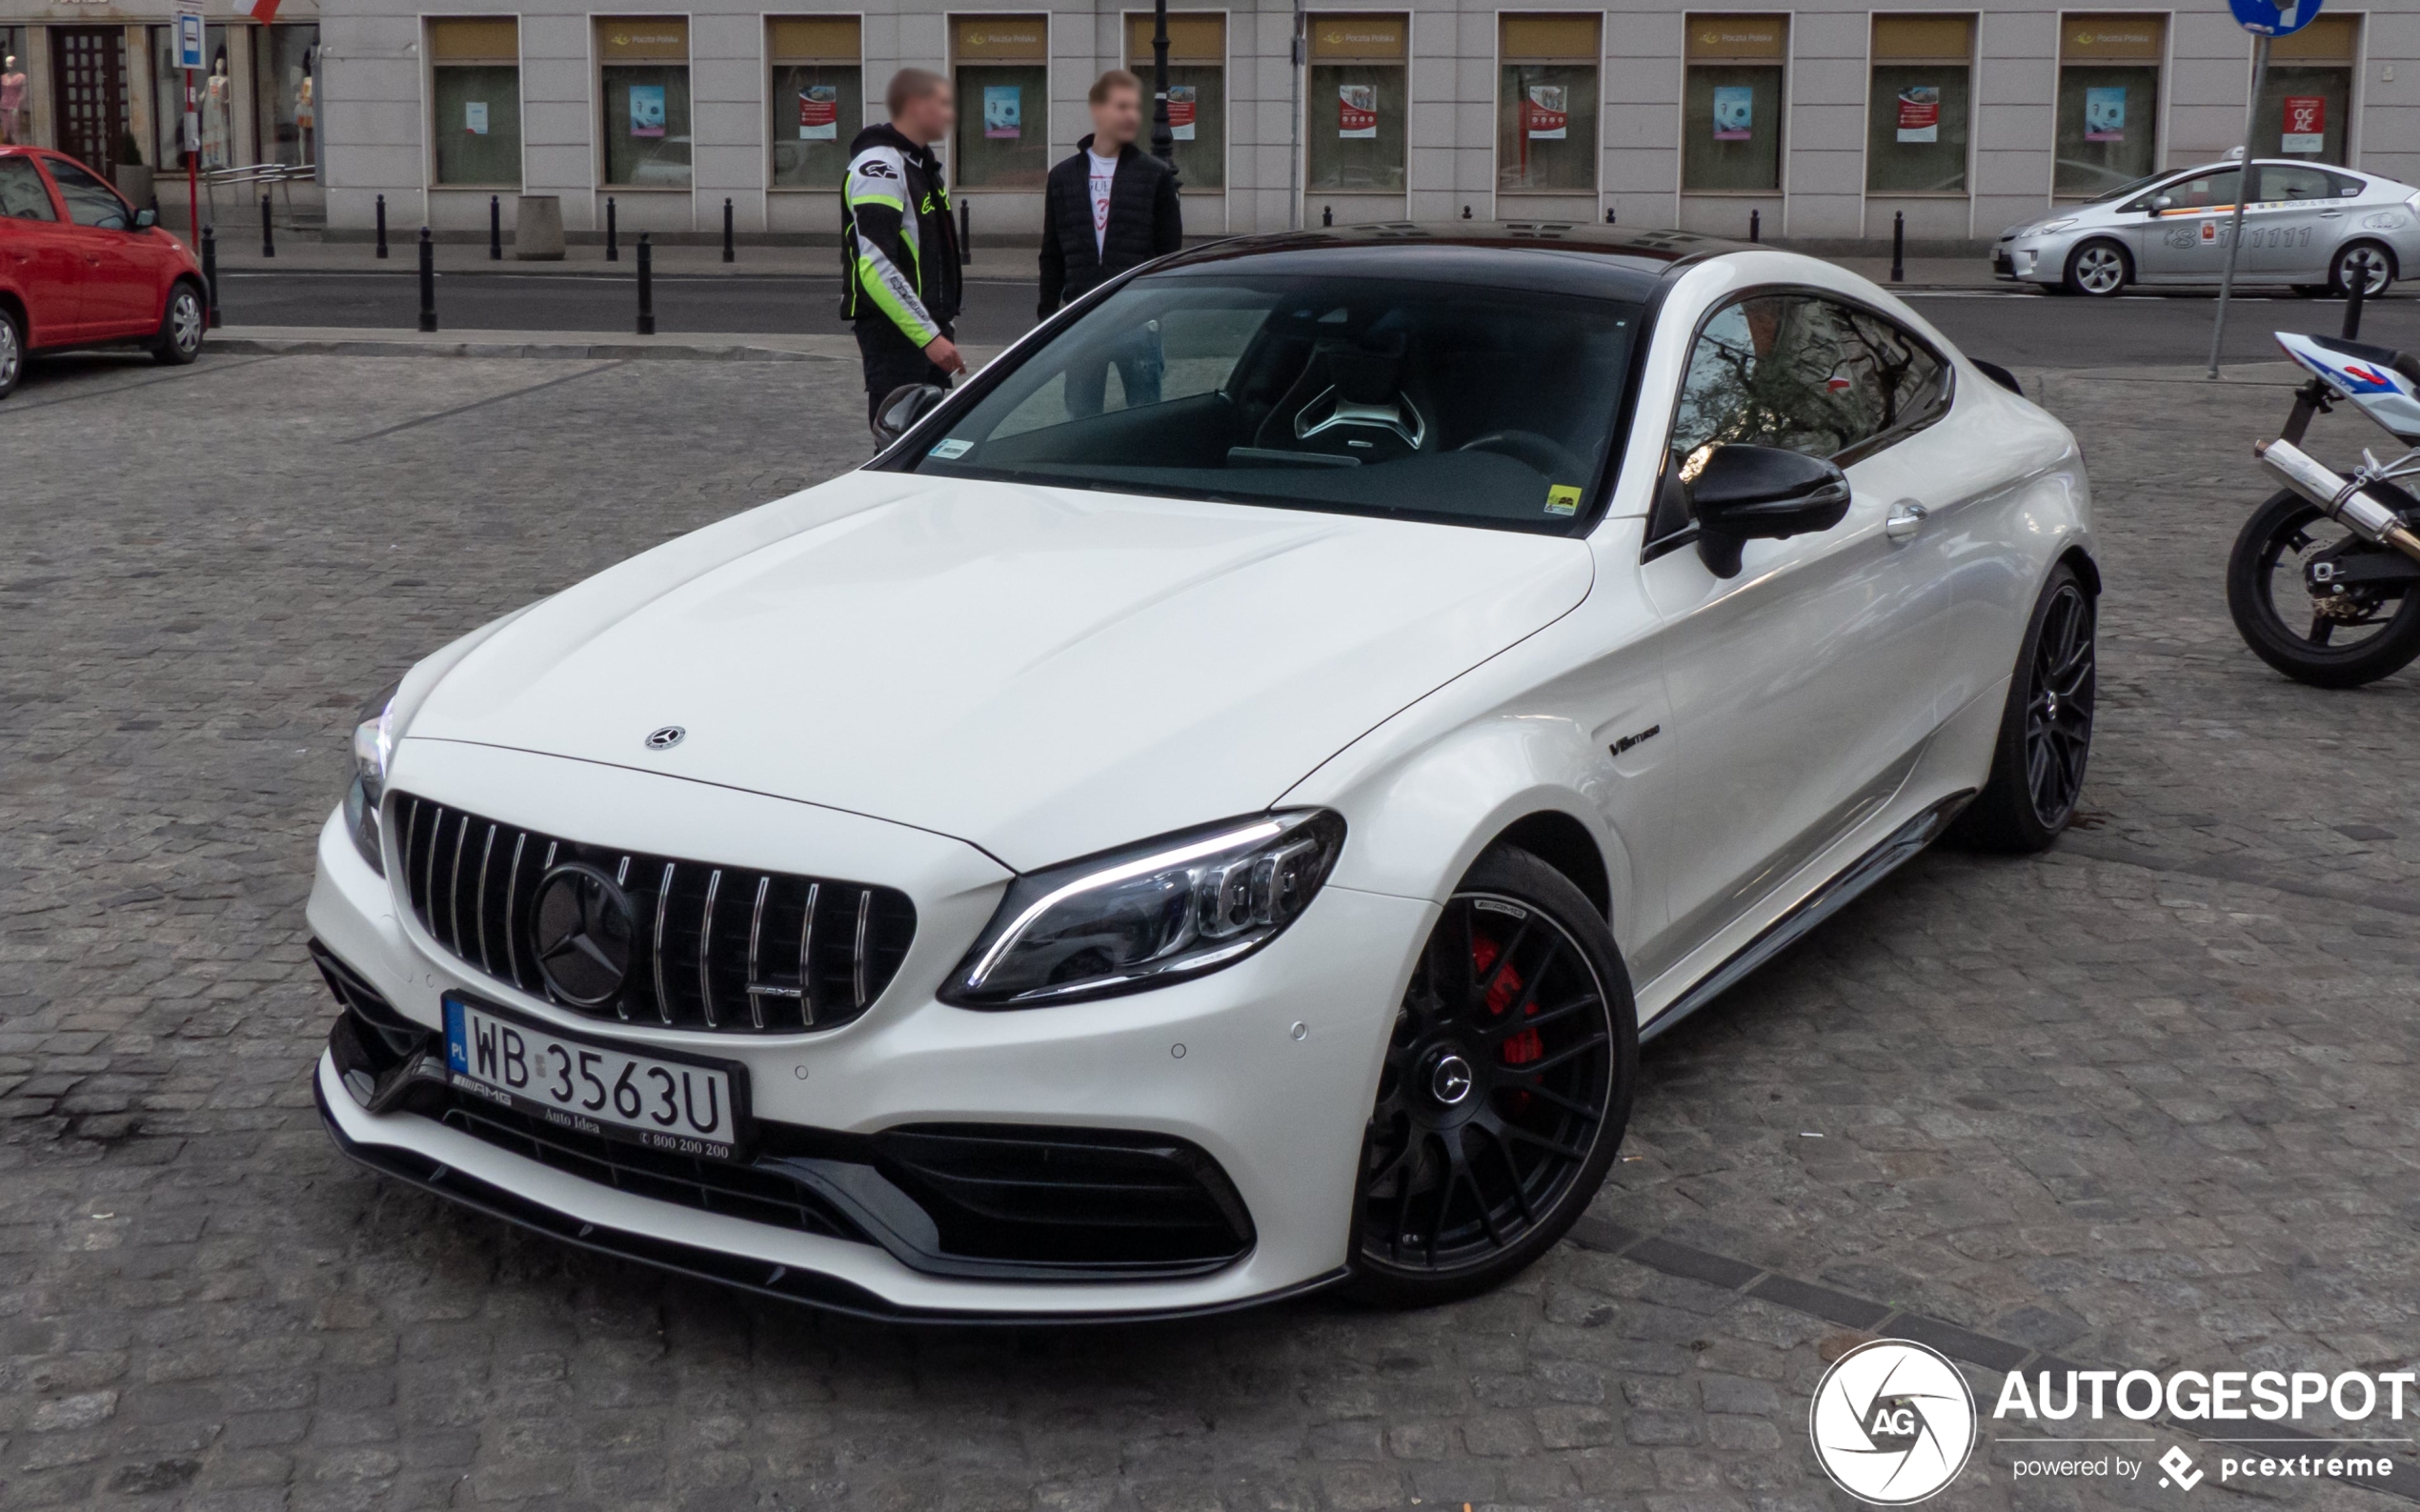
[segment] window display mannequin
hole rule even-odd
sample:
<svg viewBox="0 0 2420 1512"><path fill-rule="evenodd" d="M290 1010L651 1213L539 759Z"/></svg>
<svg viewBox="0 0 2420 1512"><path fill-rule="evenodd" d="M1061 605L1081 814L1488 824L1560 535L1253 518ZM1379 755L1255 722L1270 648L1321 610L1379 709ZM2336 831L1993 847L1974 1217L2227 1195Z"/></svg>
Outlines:
<svg viewBox="0 0 2420 1512"><path fill-rule="evenodd" d="M0 145L14 144L21 136L20 117L27 91L27 77L13 54L0 59Z"/></svg>
<svg viewBox="0 0 2420 1512"><path fill-rule="evenodd" d="M213 60L212 72L205 88L201 110L203 135L203 167L205 171L222 170L232 166L230 111L232 99L232 82L229 76L227 54L222 50Z"/></svg>
<svg viewBox="0 0 2420 1512"><path fill-rule="evenodd" d="M314 99L315 91L315 50L306 50L300 66L292 71L298 76L291 82L295 107L300 164L307 166L315 162L313 136L315 122Z"/></svg>

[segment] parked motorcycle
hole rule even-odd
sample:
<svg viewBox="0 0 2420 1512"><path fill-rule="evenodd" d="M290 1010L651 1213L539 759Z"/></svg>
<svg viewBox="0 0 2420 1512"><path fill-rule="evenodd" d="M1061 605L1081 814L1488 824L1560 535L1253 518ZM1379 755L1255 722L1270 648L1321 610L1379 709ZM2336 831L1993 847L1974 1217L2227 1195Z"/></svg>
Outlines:
<svg viewBox="0 0 2420 1512"><path fill-rule="evenodd" d="M2316 687L2351 688L2390 675L2420 656L2420 499L2396 481L2420 476L2420 357L2357 341L2362 293L2355 288L2341 337L2276 333L2277 343L2311 375L2299 389L2280 438L2254 446L2261 464L2286 485L2247 520L2230 554L2227 585L2229 611L2244 640L2265 662L2289 676ZM2309 421L2348 398L2405 449L2385 462L2365 449L2362 466L2343 475L2300 450Z"/></svg>

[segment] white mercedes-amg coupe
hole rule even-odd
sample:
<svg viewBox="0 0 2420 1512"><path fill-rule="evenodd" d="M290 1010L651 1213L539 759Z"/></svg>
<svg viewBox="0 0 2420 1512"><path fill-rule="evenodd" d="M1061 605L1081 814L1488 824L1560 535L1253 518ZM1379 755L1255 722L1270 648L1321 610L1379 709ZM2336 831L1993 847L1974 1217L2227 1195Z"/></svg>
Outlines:
<svg viewBox="0 0 2420 1512"><path fill-rule="evenodd" d="M2048 846L2075 808L2092 729L2096 575L2083 462L2067 430L1874 285L1810 258L1672 233L1463 222L1240 238L1176 255L1099 291L1017 344L955 394L902 390L883 409L897 440L864 469L675 540L465 636L413 668L354 732L353 787L322 834L308 921L340 1011L314 1078L318 1107L343 1151L377 1171L574 1243L823 1306L912 1320L1139 1317L1219 1310L1341 1282L1391 1304L1450 1299L1503 1280L1555 1242L1596 1194L1624 1129L1642 1040L1681 1020L1946 830L2009 853Z"/></svg>

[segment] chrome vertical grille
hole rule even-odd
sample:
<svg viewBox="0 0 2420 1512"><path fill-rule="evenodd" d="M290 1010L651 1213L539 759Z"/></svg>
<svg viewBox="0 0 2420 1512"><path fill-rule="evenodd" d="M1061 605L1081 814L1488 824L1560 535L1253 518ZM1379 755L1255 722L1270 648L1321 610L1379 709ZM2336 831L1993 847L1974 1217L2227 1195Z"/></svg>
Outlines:
<svg viewBox="0 0 2420 1512"><path fill-rule="evenodd" d="M485 976L592 1017L727 1033L793 1033L845 1024L877 999L907 954L917 925L912 901L897 889L658 857L566 840L398 792L391 796L387 828L414 917L438 945ZM631 958L623 988L607 1003L584 1008L558 999L545 982L529 932L540 882L558 864L579 861L615 877L632 902Z"/></svg>

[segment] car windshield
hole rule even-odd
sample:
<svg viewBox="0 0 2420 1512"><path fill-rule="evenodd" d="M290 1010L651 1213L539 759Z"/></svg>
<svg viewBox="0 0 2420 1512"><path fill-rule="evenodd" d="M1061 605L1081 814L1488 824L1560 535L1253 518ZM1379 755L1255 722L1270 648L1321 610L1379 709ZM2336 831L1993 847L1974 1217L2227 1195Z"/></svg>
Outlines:
<svg viewBox="0 0 2420 1512"><path fill-rule="evenodd" d="M998 379L911 463L914 472L1563 533L1585 516L1617 420L1641 310L1637 304L1466 284L1306 274L1184 272L1139 279L1117 292Z"/></svg>
<svg viewBox="0 0 2420 1512"><path fill-rule="evenodd" d="M2085 205L2099 204L2117 200L2157 185L2175 175L2175 171L2169 170L2128 182L2080 202Z"/></svg>

